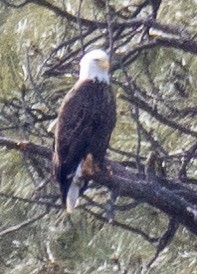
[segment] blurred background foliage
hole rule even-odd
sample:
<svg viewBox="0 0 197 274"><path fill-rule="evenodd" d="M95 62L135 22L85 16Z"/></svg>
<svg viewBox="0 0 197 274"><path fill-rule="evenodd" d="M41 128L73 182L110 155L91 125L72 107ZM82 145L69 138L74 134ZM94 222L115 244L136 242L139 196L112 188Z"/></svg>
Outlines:
<svg viewBox="0 0 197 274"><path fill-rule="evenodd" d="M8 8L0 1L0 108L1 112L0 123L1 136L30 140L36 143L52 147L52 136L48 133L47 128L55 117L62 98L77 79L79 54L74 62L67 66L66 74L49 77L44 77L43 63L47 64L60 60L65 53L80 48L80 41L78 40L59 51L56 55L49 58L52 51L62 43L80 32L79 28L71 22L64 20L45 8L32 4L16 9ZM146 265L154 255L154 246L139 235L101 222L79 208L72 217L72 224L62 219L63 212L59 209L52 209L43 218L32 224L0 238L0 273L37 274L55 274L71 273L75 274L122 273L143 273ZM168 115L168 108L182 110L182 108L194 108L197 104L197 84L196 80L197 68L197 59L191 54L175 49L158 47L143 52L127 69L146 96L151 96L153 90L164 104L160 105L163 114ZM43 159L39 158L29 160L28 155L0 148L0 192L31 199L39 196L59 193L56 185L45 186L38 194L37 189L48 175L50 168ZM173 240L150 269L149 273L174 273L193 274L197 273L196 251L197 245L195 237L181 227ZM112 138L111 147L135 154L137 147L137 137L136 124L132 123L130 110L131 106L122 99L123 90L114 84L114 88L117 99L118 122ZM195 35L197 24L197 5L195 0L166 0L161 3L157 18L159 22L167 24L179 24ZM185 148L193 143L194 139L162 124L144 111L140 111L140 121L148 131L152 131L155 139L161 143L165 151L170 155L181 153ZM144 205L123 213L117 213L117 219L135 227L139 227L151 236L157 238L164 232L167 226L167 217L157 210ZM0 196L0 232L6 228L22 222L44 212L44 206ZM105 20L105 8L97 1L84 0L80 16L92 20ZM48 1L54 4L74 15L78 14L80 1L56 1ZM180 119L174 110L174 119L186 126L189 124L193 130L197 128L197 120L189 115L185 115ZM131 1L134 6L144 1L115 0L110 2L113 9L120 9ZM167 164L169 175L173 177L181 163L175 160ZM141 156L146 158L151 148L150 144L145 138L141 143ZM128 157L110 151L111 158L123 162ZM195 159L188 168L188 173L197 178ZM36 120L27 112L30 105L35 111ZM114 78L120 79L124 75L119 70L114 73ZM146 17L149 12L149 5L140 16ZM117 54L124 55L128 50L123 47ZM46 164L46 168L42 171L38 169ZM90 48L96 46L91 42ZM152 83L147 75L151 75ZM30 78L27 70L31 71Z"/></svg>

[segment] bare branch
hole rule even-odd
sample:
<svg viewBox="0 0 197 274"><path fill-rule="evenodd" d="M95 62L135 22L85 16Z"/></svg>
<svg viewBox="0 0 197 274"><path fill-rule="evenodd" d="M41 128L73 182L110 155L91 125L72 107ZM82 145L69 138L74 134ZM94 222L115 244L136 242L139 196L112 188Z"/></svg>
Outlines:
<svg viewBox="0 0 197 274"><path fill-rule="evenodd" d="M48 212L48 210L45 211L37 216L32 218L27 219L27 220L20 223L16 225L10 227L2 231L0 231L0 237L1 239L3 235L4 236L10 233L15 232L33 223L34 223L44 217Z"/></svg>
<svg viewBox="0 0 197 274"><path fill-rule="evenodd" d="M197 193L194 191L168 180L162 183L163 177L162 180L156 176L154 181L148 181L137 175L130 172L126 171L124 167L114 162L110 161L109 164L112 170L112 176L98 173L88 179L93 179L97 184L105 186L114 191L116 189L119 195L120 196L131 197L138 201L141 201L159 209L165 213L172 217L176 217L177 221L189 229L193 233L197 235L197 219L195 215L197 202ZM34 153L49 159L51 155L51 150L41 146L28 142L20 142L1 137L0 140L0 144L10 149L15 149L23 152L28 150L29 153Z"/></svg>
<svg viewBox="0 0 197 274"><path fill-rule="evenodd" d="M50 10L56 14L56 15L64 18L71 22L78 24L77 17L76 17L67 12L68 11L63 10L55 5L54 5L47 1L43 0L27 0L23 2L20 4L16 5L7 0L2 0L5 5L12 8L20 8L25 6L26 5L31 4L35 4L41 6ZM82 22L84 26L89 27L95 27L100 24L99 23L95 25L96 22L90 21L91 20L82 19Z"/></svg>
<svg viewBox="0 0 197 274"><path fill-rule="evenodd" d="M182 178L188 177L187 176L187 172L186 170L187 166L194 155L197 149L197 143L193 144L195 145L191 145L193 146L186 152L183 160L181 169L179 171L179 179L182 180Z"/></svg>
<svg viewBox="0 0 197 274"><path fill-rule="evenodd" d="M0 196L4 198L13 200L14 201L19 201L24 203L35 204L47 207L48 208L53 208L60 209L63 207L59 205L58 205L53 202L43 201L40 200L35 198L36 199L32 199L24 198L20 197L5 193L1 193L0 191ZM57 197L55 197L56 199L57 201Z"/></svg>
<svg viewBox="0 0 197 274"><path fill-rule="evenodd" d="M192 190L190 190L194 197L195 203L193 204L187 200L187 196L181 196L185 194L182 194L174 191L174 190L170 188L177 185L172 182L166 183L166 187L162 184L160 184L160 178L156 177L154 182L148 182L135 176L135 175L125 171L120 174L120 167L117 175L112 165L113 176L109 176L101 174L97 174L92 178L96 182L101 185L106 186L111 190L117 189L120 196L131 197L137 200L143 201L148 204L159 209L170 216L176 218L178 222L185 226L189 230L193 233L197 235L197 219L194 213L197 202L197 193ZM187 193L190 189L184 188ZM116 168L117 164L116 162L115 166Z"/></svg>
<svg viewBox="0 0 197 274"><path fill-rule="evenodd" d="M170 38L160 37L156 37L156 41L158 42L158 45L166 47L170 47L174 48L181 49L186 52L189 52L196 55L197 53L197 41L192 41L190 37L190 39Z"/></svg>
<svg viewBox="0 0 197 274"><path fill-rule="evenodd" d="M176 220L176 219L171 218L169 222L167 230L160 239L158 245L157 244L157 249L155 255L148 264L147 266L149 269L154 262L155 262L159 255L164 249L167 245L169 245L172 240L173 239L176 232L179 226L179 224Z"/></svg>
<svg viewBox="0 0 197 274"><path fill-rule="evenodd" d="M142 236L143 238L151 243L157 242L158 239L157 238L153 238L149 236L144 232L137 228L133 228L133 227L119 222L115 220L114 219L112 223L110 223L110 224L116 227L119 227L123 229L131 232ZM82 207L84 210L93 216L97 219L105 223L108 223L109 225L109 219L107 217L103 217L103 216L90 210L91 209L84 208Z"/></svg>
<svg viewBox="0 0 197 274"><path fill-rule="evenodd" d="M136 105L142 109L148 112L151 116L155 118L160 122L174 129L176 129L185 134L190 135L193 137L197 137L197 132L191 130L167 118L160 113L159 113L157 109L154 109L148 104L144 101L137 97L132 96L132 100L129 96L126 96L122 95L121 98L125 100L131 102L129 103L134 104ZM128 91L128 87L124 87L126 88L124 89Z"/></svg>
<svg viewBox="0 0 197 274"><path fill-rule="evenodd" d="M46 147L39 145L33 143L28 141L21 141L12 139L5 137L0 137L0 146L2 147L6 147L7 150L14 149L23 152L27 152L44 157L44 158L51 159L52 155L52 151Z"/></svg>

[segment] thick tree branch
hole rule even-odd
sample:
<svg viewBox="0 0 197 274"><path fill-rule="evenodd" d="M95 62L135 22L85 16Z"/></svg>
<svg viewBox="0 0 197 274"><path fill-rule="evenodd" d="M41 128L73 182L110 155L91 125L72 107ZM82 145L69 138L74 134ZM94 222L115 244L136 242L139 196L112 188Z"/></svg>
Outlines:
<svg viewBox="0 0 197 274"><path fill-rule="evenodd" d="M97 174L93 177L94 181L101 185L108 187L112 191L116 189L120 196L127 197L131 197L137 200L141 201L159 209L170 216L176 218L178 222L185 226L189 230L197 236L197 212L196 208L197 204L197 193L191 190L191 192L195 197L196 202L193 204L188 201L180 194L180 195L168 187L160 184L160 179L156 177L154 181L148 182L131 173L125 171L121 176L116 172L117 164L111 168L114 172L113 176L108 176L101 174Z"/></svg>
<svg viewBox="0 0 197 274"><path fill-rule="evenodd" d="M155 38L158 43L158 45L166 47L174 48L183 50L183 51L192 53L193 54L197 55L197 41L194 41L190 39L172 38L167 38L160 36L162 37L157 37Z"/></svg>
<svg viewBox="0 0 197 274"><path fill-rule="evenodd" d="M22 152L26 152L41 156L48 159L51 159L52 155L52 151L46 147L39 145L33 143L28 141L23 141L11 139L6 137L1 137L0 135L0 146L3 147L4 147L9 150L14 149Z"/></svg>
<svg viewBox="0 0 197 274"><path fill-rule="evenodd" d="M142 176L137 175L128 171L121 165L115 162L110 161L108 163L111 167L112 176L101 173L98 173L87 179L92 179L100 185L107 187L112 191L116 191L120 197L130 197L136 200L150 205L159 209L171 217L175 219L193 233L197 235L197 192L187 187L181 185L177 182L175 182L155 176L152 180L148 181ZM0 139L0 145L8 148L9 149L15 149L23 152L25 151L39 155L50 160L51 158L51 150L45 147L28 142L21 142L2 137Z"/></svg>

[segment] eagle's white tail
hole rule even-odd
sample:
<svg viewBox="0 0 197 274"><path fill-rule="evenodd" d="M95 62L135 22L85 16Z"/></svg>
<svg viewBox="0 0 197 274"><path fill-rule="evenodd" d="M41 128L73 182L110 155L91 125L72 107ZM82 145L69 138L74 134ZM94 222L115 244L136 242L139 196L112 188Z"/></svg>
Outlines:
<svg viewBox="0 0 197 274"><path fill-rule="evenodd" d="M79 185L78 185L74 182L72 182L67 195L67 199L66 203L67 205L67 211L68 213L72 213L74 209L77 205L77 201L79 196L80 189Z"/></svg>
<svg viewBox="0 0 197 274"><path fill-rule="evenodd" d="M67 211L68 213L72 213L74 209L77 205L78 203L78 199L80 192L80 190L82 186L82 174L81 165L80 163L75 173L75 175L70 186L67 196L67 200L66 203L67 207Z"/></svg>

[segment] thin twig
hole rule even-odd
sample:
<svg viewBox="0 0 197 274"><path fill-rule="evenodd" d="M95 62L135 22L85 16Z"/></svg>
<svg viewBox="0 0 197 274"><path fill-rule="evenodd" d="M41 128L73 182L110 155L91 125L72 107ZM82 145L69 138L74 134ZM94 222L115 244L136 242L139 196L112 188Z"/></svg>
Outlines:
<svg viewBox="0 0 197 274"><path fill-rule="evenodd" d="M80 40L79 38L81 46L82 54L83 55L85 50L84 46L83 37L83 32L81 20L81 11L83 0L80 0L79 2L79 6L77 14L78 25L79 29L79 34Z"/></svg>
<svg viewBox="0 0 197 274"><path fill-rule="evenodd" d="M60 205L54 203L56 202L50 203L52 202L42 201L41 201L37 199L32 199L24 198L9 194L5 193L0 193L0 197L4 197L4 198L13 200L14 201L19 201L25 203L34 204L44 206L49 208L53 208L60 209L63 207Z"/></svg>
<svg viewBox="0 0 197 274"><path fill-rule="evenodd" d="M119 227L123 229L142 236L143 238L151 243L157 242L158 240L158 238L155 238L151 237L144 232L137 228L134 228L130 226L119 222L115 220L113 220L113 222L109 224L112 225L116 227ZM109 219L107 217L103 217L103 216L99 214L94 212L91 210L84 207L82 207L83 209L84 210L93 216L97 219L105 223L109 223Z"/></svg>
<svg viewBox="0 0 197 274"><path fill-rule="evenodd" d="M0 232L0 238L1 240L2 236L4 236L8 234L19 230L33 223L34 223L44 217L48 212L48 210L45 210L44 212L35 217L27 219L27 220L20 223L16 225L10 227Z"/></svg>
<svg viewBox="0 0 197 274"><path fill-rule="evenodd" d="M156 260L161 252L163 251L166 246L170 244L173 239L176 232L179 226L179 224L176 220L176 219L171 218L169 221L168 227L167 230L160 239L157 246L156 252L154 256L149 263L148 262L147 268L150 268Z"/></svg>
<svg viewBox="0 0 197 274"><path fill-rule="evenodd" d="M132 116L135 118L136 124L137 141L136 150L136 164L138 172L140 173L142 172L140 159L141 143L142 140L141 139L140 120L139 122L139 110L138 106L135 106L135 114Z"/></svg>

